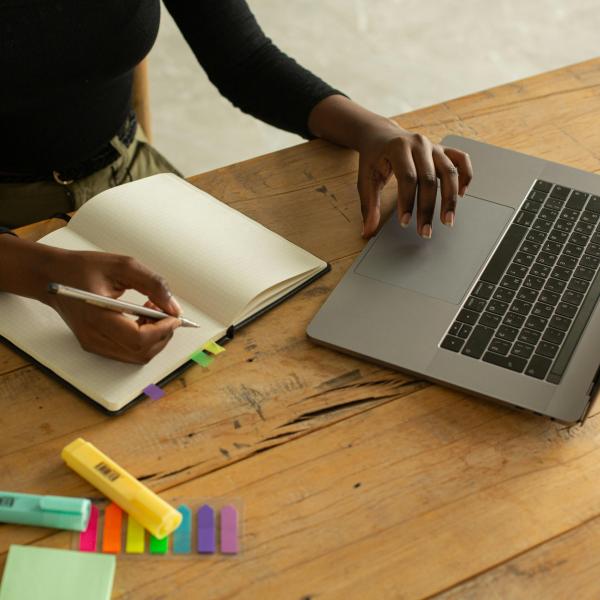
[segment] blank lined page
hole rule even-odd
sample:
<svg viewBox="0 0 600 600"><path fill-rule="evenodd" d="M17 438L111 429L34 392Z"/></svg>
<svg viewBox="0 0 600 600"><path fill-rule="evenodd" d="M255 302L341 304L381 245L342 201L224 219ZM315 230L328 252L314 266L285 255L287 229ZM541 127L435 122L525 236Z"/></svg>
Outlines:
<svg viewBox="0 0 600 600"><path fill-rule="evenodd" d="M324 262L173 174L160 174L104 191L81 208L68 227L108 252L132 255L167 279L175 294L225 326L231 324L250 302L263 291L285 280L326 266Z"/></svg>

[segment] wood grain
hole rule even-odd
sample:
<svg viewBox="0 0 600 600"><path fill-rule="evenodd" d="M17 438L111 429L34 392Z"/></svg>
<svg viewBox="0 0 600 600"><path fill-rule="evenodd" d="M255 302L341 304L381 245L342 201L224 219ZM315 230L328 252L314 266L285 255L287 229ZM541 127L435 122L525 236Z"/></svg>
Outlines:
<svg viewBox="0 0 600 600"><path fill-rule="evenodd" d="M128 598L179 598L211 598L419 598L439 594L443 598L597 598L595 574L600 508L600 406L583 426L570 429L547 420L484 402L311 344L303 334L307 324L363 246L355 182L356 155L321 141L315 141L190 178L193 183L333 264L332 272L240 333L207 371L195 366L167 387L167 397L158 402L146 401L117 419L105 416L7 348L0 346L0 488L55 494L98 494L60 462L59 449L78 435L92 441L166 498L238 497L244 505L243 551L239 557L202 559L192 562L119 560L114 598ZM600 63L598 59L396 117L402 126L416 128L437 141L453 132L600 173ZM12 542L69 547L69 536L42 529L1 526L0 563ZM391 184L385 192L385 211L392 209L396 192ZM25 232L34 239L55 224L44 223Z"/></svg>

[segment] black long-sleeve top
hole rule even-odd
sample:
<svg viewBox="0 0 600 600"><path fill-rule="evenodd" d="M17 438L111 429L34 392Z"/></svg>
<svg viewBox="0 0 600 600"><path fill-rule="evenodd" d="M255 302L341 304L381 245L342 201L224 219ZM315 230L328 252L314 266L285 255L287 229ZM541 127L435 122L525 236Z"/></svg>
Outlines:
<svg viewBox="0 0 600 600"><path fill-rule="evenodd" d="M130 109L133 69L151 49L158 33L161 0L0 0L0 172L31 174L67 170L94 156L115 135ZM336 91L279 50L262 31L244 0L163 0L211 81L236 107L276 126L310 138L307 123L309 112L319 101Z"/></svg>

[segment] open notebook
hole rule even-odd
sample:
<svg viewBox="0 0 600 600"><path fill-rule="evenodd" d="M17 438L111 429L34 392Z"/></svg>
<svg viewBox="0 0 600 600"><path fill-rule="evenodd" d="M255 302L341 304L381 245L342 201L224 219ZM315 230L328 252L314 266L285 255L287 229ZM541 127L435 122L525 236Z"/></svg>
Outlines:
<svg viewBox="0 0 600 600"><path fill-rule="evenodd" d="M84 351L73 334L55 311L42 303L7 293L0 293L0 335L111 412L118 411L140 396L146 385L161 382L189 360L189 356L209 341L216 341L288 295L327 270L327 264L175 175L161 174L109 189L93 198L80 209L67 226L42 238L41 243L68 249L103 251L133 256L148 267L166 278L186 317L200 324L200 328L178 328L168 346L145 366L133 365L101 357ZM140 293L129 290L121 298L141 304L146 300Z"/></svg>

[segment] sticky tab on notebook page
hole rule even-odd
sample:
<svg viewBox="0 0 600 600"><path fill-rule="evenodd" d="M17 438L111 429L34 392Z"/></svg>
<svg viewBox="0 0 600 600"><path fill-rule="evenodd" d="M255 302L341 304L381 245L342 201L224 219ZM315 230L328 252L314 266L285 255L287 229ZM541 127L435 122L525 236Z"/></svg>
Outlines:
<svg viewBox="0 0 600 600"><path fill-rule="evenodd" d="M220 514L221 536L221 552L227 554L237 554L239 550L238 521L238 512L234 505L227 505L222 507Z"/></svg>
<svg viewBox="0 0 600 600"><path fill-rule="evenodd" d="M121 539L121 532L123 516L123 512L120 507L113 503L112 503L106 507L104 515L104 523L102 541L102 552L107 553L120 553L122 544Z"/></svg>
<svg viewBox="0 0 600 600"><path fill-rule="evenodd" d="M126 552L132 554L139 554L144 553L145 547L145 530L136 520L129 516L127 524L126 543Z"/></svg>
<svg viewBox="0 0 600 600"><path fill-rule="evenodd" d="M158 386L154 384L149 384L143 391L147 396L154 400L157 400L165 396L164 390Z"/></svg>
<svg viewBox="0 0 600 600"><path fill-rule="evenodd" d="M201 350L200 350L192 354L190 358L195 362L203 367L207 367L213 362L214 358L210 356Z"/></svg>
<svg viewBox="0 0 600 600"><path fill-rule="evenodd" d="M216 550L216 539L215 516L214 509L205 503L198 511L197 516L197 551L200 553L214 553Z"/></svg>
<svg viewBox="0 0 600 600"><path fill-rule="evenodd" d="M203 346L202 350L208 351L209 352L214 355L217 355L223 352L225 352L226 349L215 342L214 341L210 341Z"/></svg>
<svg viewBox="0 0 600 600"><path fill-rule="evenodd" d="M167 554L168 549L169 535L161 539L156 538L155 536L151 534L149 548L150 554L158 554L160 555Z"/></svg>
<svg viewBox="0 0 600 600"><path fill-rule="evenodd" d="M187 506L182 504L177 509L182 515L182 521L178 528L173 532L173 553L178 554L187 554L191 553L192 535L192 514L190 508Z"/></svg>
<svg viewBox="0 0 600 600"><path fill-rule="evenodd" d="M97 535L99 511L96 506L92 505L88 525L85 531L81 532L79 538L79 550L87 552L95 552L97 545Z"/></svg>

